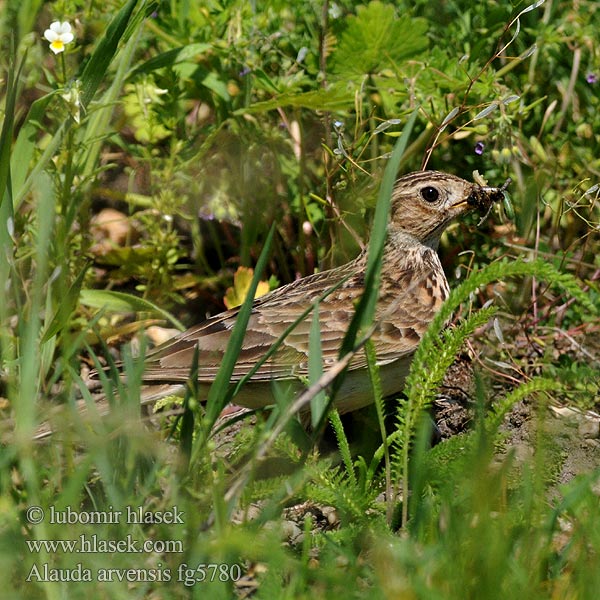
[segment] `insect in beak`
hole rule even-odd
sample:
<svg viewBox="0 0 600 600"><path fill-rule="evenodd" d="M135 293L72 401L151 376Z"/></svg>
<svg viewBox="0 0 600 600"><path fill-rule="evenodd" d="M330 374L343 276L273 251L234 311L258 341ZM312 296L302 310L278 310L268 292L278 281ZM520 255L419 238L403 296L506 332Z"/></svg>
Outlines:
<svg viewBox="0 0 600 600"><path fill-rule="evenodd" d="M500 187L480 186L474 191L469 199L469 203L480 211L485 213L478 223L478 227L486 220L494 203L498 202L502 202L505 215L510 219L514 219L514 209L509 197L505 192L508 187L512 182L511 178L507 178L503 185Z"/></svg>

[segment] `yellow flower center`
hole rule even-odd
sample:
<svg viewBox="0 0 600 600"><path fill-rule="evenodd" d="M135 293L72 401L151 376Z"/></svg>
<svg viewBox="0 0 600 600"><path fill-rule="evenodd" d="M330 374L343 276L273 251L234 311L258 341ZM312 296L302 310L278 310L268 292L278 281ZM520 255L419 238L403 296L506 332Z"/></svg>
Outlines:
<svg viewBox="0 0 600 600"><path fill-rule="evenodd" d="M56 53L64 51L64 47L65 47L63 42L61 39L57 39L50 44L50 46Z"/></svg>

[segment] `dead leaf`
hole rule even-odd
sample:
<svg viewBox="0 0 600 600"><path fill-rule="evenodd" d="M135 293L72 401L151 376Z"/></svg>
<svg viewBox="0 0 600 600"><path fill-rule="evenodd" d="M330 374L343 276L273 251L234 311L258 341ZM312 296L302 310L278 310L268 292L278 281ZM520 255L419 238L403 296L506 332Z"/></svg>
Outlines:
<svg viewBox="0 0 600 600"><path fill-rule="evenodd" d="M246 296L249 289L254 272L252 268L240 266L237 270L234 276L234 285L226 290L224 301L225 306L229 309L236 307L242 304ZM271 290L267 281L259 281L255 295L255 299L264 295Z"/></svg>

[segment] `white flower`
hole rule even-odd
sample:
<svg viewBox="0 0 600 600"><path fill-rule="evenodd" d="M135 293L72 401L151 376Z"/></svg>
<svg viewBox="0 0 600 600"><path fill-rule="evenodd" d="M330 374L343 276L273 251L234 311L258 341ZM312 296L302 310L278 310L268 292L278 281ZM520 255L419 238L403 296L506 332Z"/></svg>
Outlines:
<svg viewBox="0 0 600 600"><path fill-rule="evenodd" d="M67 22L62 22L56 21L51 24L49 29L46 29L44 33L44 38L50 42L50 49L56 54L63 52L65 49L65 45L71 43L75 37L71 32L71 25Z"/></svg>

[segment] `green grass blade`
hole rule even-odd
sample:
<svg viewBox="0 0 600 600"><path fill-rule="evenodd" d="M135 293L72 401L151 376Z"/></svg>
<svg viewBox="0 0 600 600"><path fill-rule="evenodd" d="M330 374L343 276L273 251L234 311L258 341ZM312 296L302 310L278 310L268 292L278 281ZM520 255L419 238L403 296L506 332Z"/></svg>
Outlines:
<svg viewBox="0 0 600 600"><path fill-rule="evenodd" d="M0 137L0 261L0 282L4 284L9 278L9 269L5 259L12 254L12 247L11 230L14 224L14 217L11 172L11 151L14 126L14 115L16 99L15 73L12 67L8 72L6 78L6 94L4 116Z"/></svg>
<svg viewBox="0 0 600 600"><path fill-rule="evenodd" d="M230 381L244 338L248 321L251 313L257 287L266 266L274 235L275 228L273 224L265 241L263 249L259 257L252 280L245 299L240 309L233 329L228 344L223 360L208 394L206 405L206 415L204 425L205 435L201 438L206 439L220 413L233 396L233 386L230 386ZM197 448L201 447L200 443Z"/></svg>
<svg viewBox="0 0 600 600"><path fill-rule="evenodd" d="M15 157L11 165L11 174L16 198L23 198L21 190L26 179L27 175L38 141L38 136L43 119L45 114L48 110L50 102L55 96L57 92L52 92L34 101L29 109L25 120L21 126L14 146L13 155ZM58 132L54 132L53 139L57 137ZM19 201L14 203L18 207Z"/></svg>
<svg viewBox="0 0 600 600"><path fill-rule="evenodd" d="M322 350L320 332L319 307L317 302L314 306L313 315L309 337L309 352L308 359L309 381L310 385L314 384L323 374L323 365ZM322 418L327 406L327 401L325 392L321 391L312 398L310 403L311 411L311 423L313 427L316 427Z"/></svg>
<svg viewBox="0 0 600 600"><path fill-rule="evenodd" d="M85 181L91 177L96 167L106 132L110 130L110 123L129 68L139 41L139 35L135 35L128 40L118 58L115 73L110 86L104 94L98 104L100 105L89 118L85 131L83 145L86 149L86 155L83 162L82 177ZM139 33L141 34L141 27Z"/></svg>
<svg viewBox="0 0 600 600"><path fill-rule="evenodd" d="M6 80L6 94L3 125L0 134L0 204L11 203L6 208L3 216L7 217L12 216L12 190L8 187L11 180L10 166L12 142L14 127L14 119L17 96L17 88L16 84L23 65L22 61L20 67L9 68ZM12 65L16 64L14 58L14 51L13 56ZM6 223L6 219L3 219L2 226Z"/></svg>
<svg viewBox="0 0 600 600"><path fill-rule="evenodd" d="M80 303L93 308L106 309L112 312L153 312L170 322L181 331L185 330L185 326L181 322L168 312L148 300L126 293L108 290L100 290L82 289L79 295Z"/></svg>
<svg viewBox="0 0 600 600"><path fill-rule="evenodd" d="M40 9L44 3L43 0L25 0L14 3L17 11L15 20L17 27L16 37L18 42L25 35L32 30L36 22ZM8 12L10 9L7 7L12 3L8 2L3 6L3 10Z"/></svg>
<svg viewBox="0 0 600 600"><path fill-rule="evenodd" d="M21 384L19 390L20 396L14 407L17 429L22 429L26 438L31 439L35 416L35 406L39 389L41 373L40 362L39 333L41 325L41 312L43 301L44 288L48 278L48 248L50 247L54 224L55 197L53 187L48 176L42 175L34 187L35 200L37 204L39 228L37 237L36 256L36 264L30 296L30 300L26 308L27 314L23 315L20 325L19 373Z"/></svg>
<svg viewBox="0 0 600 600"><path fill-rule="evenodd" d="M411 135L418 113L418 107L411 114L408 120L387 164L379 191L372 230L368 250L367 267L365 277L364 290L344 338L340 351L340 358L353 350L359 332L364 330L372 323L379 292L380 275L383 251L387 234L387 226L391 203L391 197L401 161ZM333 382L329 404L331 405L345 375L345 370ZM324 424L324 416L320 422L317 430Z"/></svg>
<svg viewBox="0 0 600 600"><path fill-rule="evenodd" d="M369 374L374 397L374 403L376 411L381 435L384 458L387 504L388 509L387 513L388 523L391 523L394 500L391 475L391 465L389 449L387 442L385 423L385 417L382 385L379 370L376 361L376 352L372 340L368 340L365 346L366 355ZM371 482L367 480L367 485Z"/></svg>
<svg viewBox="0 0 600 600"><path fill-rule="evenodd" d="M76 306L84 279L90 265L86 265L81 271L69 288L66 294L62 299L52 319L47 326L41 341L42 344L47 341L62 329L67 326L72 313Z"/></svg>
<svg viewBox="0 0 600 600"><path fill-rule="evenodd" d="M125 34L138 0L130 0L117 14L108 27L106 33L99 43L86 65L80 77L81 85L81 94L80 99L83 110L88 107L105 75L111 62L118 51L118 47ZM73 120L67 120L56 130L26 179L25 175L28 165L22 164L18 167L18 178L14 198L15 208L20 206L35 179L47 166L57 152L66 131L70 129ZM30 109L26 124L19 137L18 144L21 149L28 152L23 156L30 155L32 151L31 144L35 143L38 119L41 120L50 98L57 92L53 92L46 97L39 99Z"/></svg>
<svg viewBox="0 0 600 600"><path fill-rule="evenodd" d="M149 59L134 69L128 77L132 79L141 75L148 74L165 67L171 68L178 63L189 61L189 62L196 61L198 56L210 52L213 45L205 43L194 43L169 50L162 53Z"/></svg>
<svg viewBox="0 0 600 600"><path fill-rule="evenodd" d="M363 330L372 322L379 291L381 260L387 234L387 227L391 203L391 198L401 161L411 135L418 113L419 109L415 109L409 118L387 164L379 191L368 250L367 265L365 277L365 289L344 339L340 353L340 357L353 349L359 331Z"/></svg>
<svg viewBox="0 0 600 600"><path fill-rule="evenodd" d="M183 411L180 420L181 424L180 429L180 447L183 457L186 462L185 468L189 468L189 461L192 455L194 424L195 420L193 406L198 396L198 374L199 348L196 344L192 361L192 366L182 405ZM174 422L174 428L179 420L179 419Z"/></svg>
<svg viewBox="0 0 600 600"><path fill-rule="evenodd" d="M106 32L85 67L81 75L81 82L82 86L81 101L83 107L86 108L94 96L107 71L110 64L118 50L118 46L128 25L129 21L139 0L129 0L126 5L121 8L108 27Z"/></svg>

